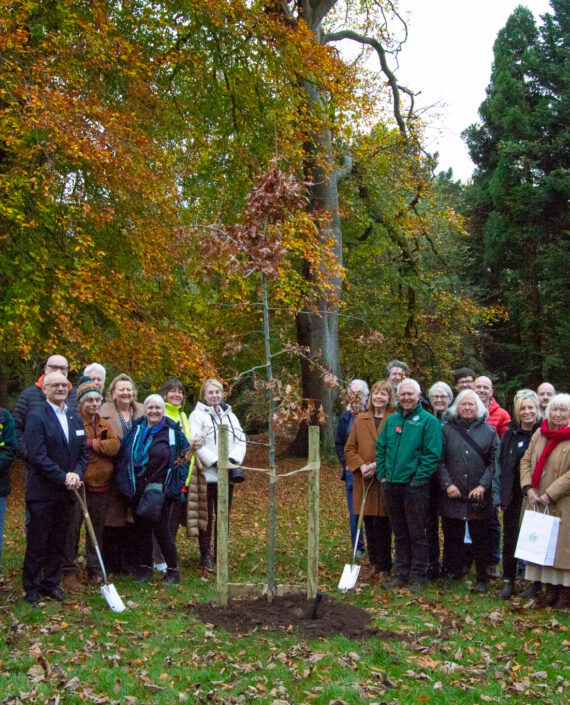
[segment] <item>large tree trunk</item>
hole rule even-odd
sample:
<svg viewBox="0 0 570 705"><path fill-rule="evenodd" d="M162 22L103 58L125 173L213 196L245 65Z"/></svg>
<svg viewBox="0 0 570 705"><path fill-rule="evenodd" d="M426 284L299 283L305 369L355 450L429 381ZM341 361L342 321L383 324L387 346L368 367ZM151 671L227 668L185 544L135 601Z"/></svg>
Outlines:
<svg viewBox="0 0 570 705"><path fill-rule="evenodd" d="M338 263L342 266L342 236L338 205L337 174L334 169L332 140L330 130L322 127L304 146L304 177L309 186L309 200L308 209L316 224L322 241L329 242L332 238ZM342 279L328 275L333 288L333 297L317 296L310 298L302 311L296 316L297 343L309 347L311 357L317 358L320 364L339 378L340 372L338 329L338 303L341 293ZM322 433L322 443L325 448L333 446L336 421L333 408L338 391L327 385L319 371L307 360L301 358L302 387L304 399L314 401L316 408L321 406L327 416ZM304 85L310 110L317 112L321 110L321 97L318 87L307 81ZM299 433L294 447L303 455L306 451L308 435L304 427ZM306 264L304 274L310 288L318 276Z"/></svg>
<svg viewBox="0 0 570 705"><path fill-rule="evenodd" d="M309 185L309 212L313 215L323 242L333 242L338 264L342 266L342 236L338 205L338 182L350 172L352 163L348 160L342 169L336 169L330 128L326 126L326 107L318 85L307 78L302 84L307 97L308 111L316 117L315 125L320 125L304 145L304 168L306 181ZM332 297L317 296L307 302L306 308L297 315L296 323L298 344L309 347L311 355L319 358L320 364L339 378L340 372L338 329L338 309L342 288L342 280L338 275L327 279L333 288ZM400 112L399 88L394 75L389 69L383 47L377 40L351 31L345 31L324 35L322 27L323 20L336 4L338 0L298 0L296 5L300 15L320 43L349 39L374 48L378 55L382 69L385 74L393 92L395 117L401 131L405 136L405 124ZM305 399L314 401L316 405L320 404L327 415L321 438L325 449L333 447L336 422L334 407L337 390L328 386L322 376L307 360L302 360L302 388ZM307 448L308 436L306 428L301 428L293 448L305 455ZM316 276L307 265L304 274L309 286L314 283Z"/></svg>

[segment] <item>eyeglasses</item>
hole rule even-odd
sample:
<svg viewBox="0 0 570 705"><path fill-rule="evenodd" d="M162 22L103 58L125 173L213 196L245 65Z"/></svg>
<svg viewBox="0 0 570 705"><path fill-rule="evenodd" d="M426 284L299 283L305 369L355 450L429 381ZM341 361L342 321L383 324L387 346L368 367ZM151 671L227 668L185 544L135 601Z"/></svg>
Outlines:
<svg viewBox="0 0 570 705"><path fill-rule="evenodd" d="M443 394L440 395L436 394L432 394L430 398L434 400L443 400L448 399L448 396Z"/></svg>
<svg viewBox="0 0 570 705"><path fill-rule="evenodd" d="M54 383L50 384L44 385L45 387L52 388L63 388L67 389L68 385L67 383Z"/></svg>
<svg viewBox="0 0 570 705"><path fill-rule="evenodd" d="M64 365L59 365L47 364L46 366L51 369L60 371L64 372L68 372L69 368L68 366Z"/></svg>

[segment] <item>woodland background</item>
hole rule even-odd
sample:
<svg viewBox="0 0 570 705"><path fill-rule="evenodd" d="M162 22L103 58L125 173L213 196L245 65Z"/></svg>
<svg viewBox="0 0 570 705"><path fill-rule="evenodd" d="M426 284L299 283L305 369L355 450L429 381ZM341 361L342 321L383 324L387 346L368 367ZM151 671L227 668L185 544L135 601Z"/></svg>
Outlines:
<svg viewBox="0 0 570 705"><path fill-rule="evenodd" d="M267 291L276 395L285 421L297 422L308 399L325 412L324 437L330 440L339 385L357 375L375 381L391 358L405 359L422 384L450 378L453 368L468 364L499 382L499 398L507 404L516 389L548 379L559 389L569 389L570 311L568 264L570 173L569 4L551 0L552 12L540 20L519 6L497 38L487 97L480 108L481 121L464 132L477 170L467 186L437 168L437 157L422 149L423 129L430 115L416 115L413 97L421 87L398 84L396 28L404 23L390 0L265 2L237 0L111 1L0 0L0 403L8 407L22 388L37 378L49 353L65 353L76 372L94 359L107 365L108 375L128 371L144 391L155 389L170 375L181 377L191 390L215 373L232 385L242 418L255 417L256 390L263 387L265 344L262 322L262 292ZM340 43L357 46L348 59Z"/></svg>

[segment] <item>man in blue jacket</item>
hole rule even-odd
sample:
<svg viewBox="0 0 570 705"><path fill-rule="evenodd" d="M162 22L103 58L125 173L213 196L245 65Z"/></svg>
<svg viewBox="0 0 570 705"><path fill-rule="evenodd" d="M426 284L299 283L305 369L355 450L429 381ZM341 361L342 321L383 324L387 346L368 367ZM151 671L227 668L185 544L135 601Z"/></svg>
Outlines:
<svg viewBox="0 0 570 705"><path fill-rule="evenodd" d="M38 603L41 594L59 601L64 601L66 596L59 586L65 536L67 531L70 503L69 491L80 487L87 465L89 451L82 419L77 412L69 410L67 405L68 379L60 372L45 374L43 381L43 390L46 398L43 404L38 406L27 415L24 434L24 441L27 454L26 505L28 516L23 574L23 583L26 601L33 605Z"/></svg>

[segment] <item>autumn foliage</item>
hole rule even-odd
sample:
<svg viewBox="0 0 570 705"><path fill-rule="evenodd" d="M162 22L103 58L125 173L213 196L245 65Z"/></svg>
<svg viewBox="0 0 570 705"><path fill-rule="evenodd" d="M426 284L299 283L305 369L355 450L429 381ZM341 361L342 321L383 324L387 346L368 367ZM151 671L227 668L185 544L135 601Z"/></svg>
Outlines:
<svg viewBox="0 0 570 705"><path fill-rule="evenodd" d="M173 235L180 205L171 158L159 129L162 109L152 86L160 67L129 34L108 11L108 4L2 2L0 18L2 63L0 142L1 148L0 192L1 266L4 278L0 302L2 322L0 338L5 358L43 356L57 349L79 363L96 357L139 376L153 369L159 378L168 369L190 377L211 371L200 344L200 327L184 315L184 308L171 316L178 295L174 269L181 253Z"/></svg>
<svg viewBox="0 0 570 705"><path fill-rule="evenodd" d="M323 311L366 321L361 327L345 325L340 357L349 375L372 360L370 376L395 347L416 350L426 342L423 332L442 322L445 302L434 317L428 278L401 263L394 267L393 250L384 241L364 244L357 259L342 250L340 218L351 249L375 207L358 186L359 173L369 179L368 193L382 201L384 223L395 223L399 240L427 252L437 221L420 205L413 209L419 170L409 151L420 150L420 138L396 149L388 141L376 152L367 135L371 126L387 118L392 96L377 73L344 59L336 46L323 42L323 32L343 22L378 36L387 47L393 46L385 19L390 3L355 3L264 3L221 0L178 2L53 2L0 0L0 267L4 278L0 296L0 337L2 368L29 378L49 352L64 352L76 367L97 358L113 370L126 370L151 388L173 373L193 384L215 373L227 379L256 364L262 349L259 273L267 278L276 346L283 348L295 339L303 346L296 323L310 320L316 326ZM321 185L335 183L348 154L361 170L326 204ZM399 296L401 286L422 293L411 306L413 326L393 325L393 292L398 294L399 322L410 300ZM422 368L450 369L451 358L442 345L416 357ZM452 299L454 328L475 317L468 302L463 308ZM309 7L327 8L322 31L312 29ZM371 358L368 347L352 344L361 339L378 345L379 354ZM302 373L319 375L322 397L330 388L313 365ZM325 372L338 379L341 369L327 361ZM309 356L312 360L329 352L314 344ZM451 227L444 239L449 243L459 230ZM286 372L298 372L291 356ZM421 170L421 181L430 182L428 170ZM371 275L381 261L382 276ZM405 336L403 347L393 336ZM317 392L305 396L320 400Z"/></svg>

